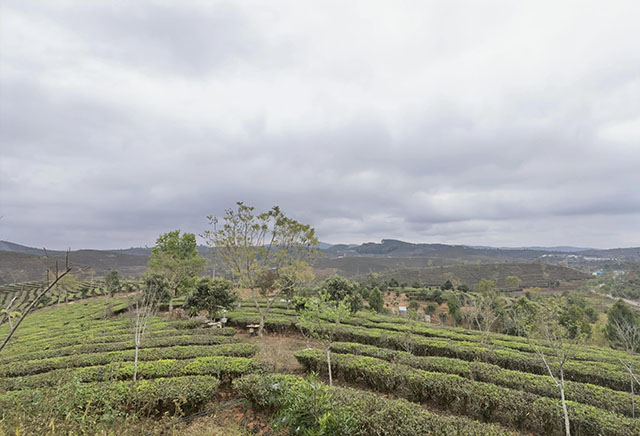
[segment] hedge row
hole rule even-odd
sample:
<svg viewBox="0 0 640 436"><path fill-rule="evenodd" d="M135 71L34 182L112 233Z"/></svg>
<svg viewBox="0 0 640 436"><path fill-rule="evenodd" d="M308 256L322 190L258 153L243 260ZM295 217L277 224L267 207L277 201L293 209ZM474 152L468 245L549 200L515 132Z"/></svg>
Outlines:
<svg viewBox="0 0 640 436"><path fill-rule="evenodd" d="M331 388L330 392L336 404L355 421L355 432L342 436L412 436L429 434L445 436L504 436L517 434L495 425L476 422L463 417L446 416L433 413L403 399L395 400L380 397L374 394L347 388ZM305 383L304 379L296 376L269 374L253 374L234 380L233 386L236 391L259 407L268 410L275 410L279 408L287 396L294 395L300 383Z"/></svg>
<svg viewBox="0 0 640 436"><path fill-rule="evenodd" d="M326 328L331 330L338 341L356 342L402 350L410 349L413 354L424 356L432 355L455 358L470 361L484 361L508 369L544 375L547 371L541 359L535 354L508 349L498 349L476 342L448 340L444 338L426 337L403 332L381 329L360 327L352 325L335 325L327 323ZM565 365L565 375L568 380L599 385L624 392L628 389L628 375L622 369L619 363L593 362L572 360ZM294 317L270 316L264 321L268 329L278 330L297 329ZM257 322L257 314L249 312L233 312L228 315L231 323L243 324L250 322Z"/></svg>
<svg viewBox="0 0 640 436"><path fill-rule="evenodd" d="M417 402L429 404L447 411L462 414L478 420L497 422L507 426L537 434L564 435L564 424L562 410L560 401L487 383L468 380L456 375L430 372L390 363L376 358L334 353L332 360L332 368L335 378L364 385L382 392L392 393ZM640 434L640 421L598 408L573 402L567 402L573 434L590 435L623 435L628 436ZM321 350L304 350L294 354L299 362L309 371L317 371L326 374L326 357Z"/></svg>
<svg viewBox="0 0 640 436"><path fill-rule="evenodd" d="M376 329L347 326L333 326L327 325L327 329L332 329L336 340L347 342L355 342L408 351L421 356L436 356L456 358L469 361L482 361L497 365L503 368L538 374L547 374L546 368L538 356L511 350L493 349L474 342L450 341ZM628 375L621 370L621 366L602 362L569 361L565 365L565 375L566 379L579 382L595 384L617 390L626 391L628 387Z"/></svg>
<svg viewBox="0 0 640 436"><path fill-rule="evenodd" d="M27 350L31 350L35 349L46 350L57 348L61 348L74 345L83 344L118 342L129 340L133 335L130 327L121 333L115 334L90 336L86 335L73 335L57 338L59 339L45 338L28 344ZM170 337L180 335L204 335L227 336L232 336L236 334L236 330L232 328L212 329L214 328L200 328L191 330L173 329L167 329L155 331L151 330L145 333L145 338L151 339L155 338ZM21 354L15 348L10 347L13 357L18 359Z"/></svg>
<svg viewBox="0 0 640 436"><path fill-rule="evenodd" d="M371 312L358 312L357 317L366 319L372 321L378 325L384 325L389 323L405 325L410 327L409 331L413 331L417 328L419 333L422 328L429 329L433 336L446 337L453 339L460 339L455 335L463 335L469 338L466 340L477 341L482 337L482 332L475 330L465 329L460 327L440 326L419 322L405 318L369 313ZM585 360L607 361L617 363L619 358L629 358L626 354L620 351L604 347L590 346L582 346L577 358ZM522 349L527 351L531 351L526 338L518 336L509 335L500 333L490 333L489 338L490 342L496 345L500 345L516 349ZM640 363L640 358L636 357L636 362Z"/></svg>
<svg viewBox="0 0 640 436"><path fill-rule="evenodd" d="M72 335L84 338L88 336L104 336L105 326L108 333L113 334L114 332L125 333L130 329L130 321L127 316L111 317L106 319L109 324L105 324L105 315L107 306L111 306L112 314L117 312L119 304L126 308L126 299L119 298L114 300L95 300L58 307L53 310L49 310L32 314L11 342L13 346L32 346L33 342L42 339L52 339L63 336L68 338ZM148 328L153 330L170 329L194 329L202 326L202 321L197 319L179 320L170 321L160 318L155 318Z"/></svg>
<svg viewBox="0 0 640 436"><path fill-rule="evenodd" d="M135 349L121 351L81 354L27 361L18 361L8 364L0 365L0 377L14 377L41 373L58 369L103 365L116 362L131 361L135 358ZM139 351L139 361L150 361L164 359L185 359L209 356L221 356L252 357L257 351L257 345L242 343L205 346L179 346L155 348L144 348Z"/></svg>
<svg viewBox="0 0 640 436"><path fill-rule="evenodd" d="M282 315L270 312L265 320L265 326L269 331L278 332L283 332L293 330L297 330L296 324L297 322L297 318L290 315ZM257 324L259 321L259 315L257 311L244 310L235 311L227 312L228 325L243 326L247 324Z"/></svg>
<svg viewBox="0 0 640 436"><path fill-rule="evenodd" d="M151 380L142 380L135 384L130 381L89 383L71 382L69 389L59 389L45 388L10 392L0 395L0 412L5 413L12 413L22 409L36 416L42 412L43 404L54 403L55 410L64 418L70 410L77 411L89 410L93 413L104 413L113 410L129 410L148 415L154 415L174 410L176 403L180 403L181 409L186 412L196 410L211 400L221 382L213 376L183 376L185 377L163 378ZM67 407L58 407L62 403Z"/></svg>
<svg viewBox="0 0 640 436"><path fill-rule="evenodd" d="M364 327L372 327L376 328L420 335L427 337L444 338L459 341L480 342L482 338L480 332L473 330L454 330L449 328L432 326L428 324L412 321L406 324L385 322L377 322L361 318L360 313L358 316L345 319L343 323ZM573 359L596 362L605 362L613 364L619 364L618 356L629 359L616 350L594 347L582 346L573 355ZM515 336L491 333L488 338L488 345L532 354L536 352L525 339ZM640 365L640 358L633 359ZM546 351L551 351L543 346Z"/></svg>
<svg viewBox="0 0 640 436"><path fill-rule="evenodd" d="M23 360L27 361L80 354L94 353L126 350L134 348L132 335L127 341L120 342L98 343L76 345L60 348L41 351L36 351L24 354L13 360ZM208 345L229 344L238 342L237 338L226 336L210 335L182 335L180 336L153 338L145 338L142 342L141 348L171 347L179 345Z"/></svg>
<svg viewBox="0 0 640 436"><path fill-rule="evenodd" d="M416 356L410 353L354 343L337 342L331 345L331 350L338 353L347 354L354 354L372 357L428 371L455 374L468 379L490 383L514 389L526 391L542 396L553 398L559 398L559 390L548 375L540 375L505 369L498 366L478 361L472 362L452 358L431 356L426 357ZM629 416L633 416L632 399L629 393L614 390L592 384L566 381L565 395L568 400L590 405Z"/></svg>
<svg viewBox="0 0 640 436"><path fill-rule="evenodd" d="M88 337L92 339L126 334L131 331L131 320L124 316L124 319L107 319L108 323L105 325L104 321L96 321L90 324L67 326L58 330L53 330L49 329L42 332L42 340L47 339L51 340L58 339L75 339L86 340ZM184 330L196 331L200 330L217 331L214 334L232 335L236 333L230 328L216 329L204 327L202 320L196 319L192 319L177 321L168 321L158 318L151 320L147 328L149 333L158 334L165 332ZM36 338L30 337L28 343L29 345L33 344Z"/></svg>
<svg viewBox="0 0 640 436"><path fill-rule="evenodd" d="M393 317L365 312L358 312L357 316L352 316L343 320L343 324L359 327L373 328L406 333L427 337L480 343L482 339L482 333L478 331L459 328L438 326L397 317ZM598 347L581 346L573 355L574 360L583 360L589 362L604 362L615 366L619 365L619 357L629 359L629 357L616 350ZM521 337L495 333L490 333L487 346L503 348L507 351L514 350L531 354L536 353L526 339ZM275 316L277 320L275 327L279 330L290 328L295 328L296 318L296 312L292 310L271 309L266 323L271 327L270 317ZM241 315L243 321L258 321L258 314L254 307L248 307L239 312L233 312L232 317ZM631 359L640 367L640 357Z"/></svg>
<svg viewBox="0 0 640 436"><path fill-rule="evenodd" d="M265 370L265 364L253 359L239 357L233 358L222 356L211 356L185 360L168 359L138 362L138 378L142 379L166 377L174 377L190 375L214 375L224 381L252 372ZM114 380L124 380L133 378L134 362L118 362L106 365L85 367L73 370L62 369L39 374L20 377L13 377L0 379L0 385L5 391L54 386L65 380L72 378L84 383Z"/></svg>

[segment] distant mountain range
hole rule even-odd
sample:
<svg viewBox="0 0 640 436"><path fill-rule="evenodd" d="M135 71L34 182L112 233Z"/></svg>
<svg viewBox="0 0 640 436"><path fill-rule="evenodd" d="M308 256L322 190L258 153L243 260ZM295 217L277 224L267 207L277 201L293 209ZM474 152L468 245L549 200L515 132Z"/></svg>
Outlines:
<svg viewBox="0 0 640 436"><path fill-rule="evenodd" d="M499 261L510 259L530 260L546 255L565 256L569 254L592 257L633 260L640 260L640 247L598 249L582 247L562 246L545 247L539 246L513 247L502 247L415 243L391 239L384 239L379 243L370 242L361 244L332 244L320 242L317 248L327 257L368 256L379 257L427 257L450 258L456 259L469 257L475 260L487 257L494 258ZM0 241L0 251L14 252L39 256L45 255L45 249L30 247L7 241ZM100 251L118 254L141 256L149 256L151 252L151 247L133 247L125 249L95 250L77 250L81 251ZM198 249L203 256L211 252L212 248L199 244ZM48 254L64 253L59 250L46 250Z"/></svg>
<svg viewBox="0 0 640 436"><path fill-rule="evenodd" d="M556 252L560 252L571 253L583 251L594 250L594 248L577 247L567 246L555 246L551 247L535 246L524 246L522 247L497 247L497 249L504 250L532 250L537 251ZM472 248L485 249L496 249L496 247L486 246L468 246Z"/></svg>
<svg viewBox="0 0 640 436"><path fill-rule="evenodd" d="M565 246L551 247L500 247L457 245L417 243L412 243L390 239L384 239L379 243L366 243L359 245L353 245L337 244L323 250L326 254L338 256L380 256L403 257L439 257L452 258L471 257L475 260L485 257L498 258L505 260L514 258L524 260L537 258L545 254L560 256L570 254L603 258L607 257L616 258L622 256L629 260L640 260L640 247L605 249L596 249Z"/></svg>
<svg viewBox="0 0 640 436"><path fill-rule="evenodd" d="M562 265L589 271L608 265L623 270L626 263L640 261L640 247L606 249L606 250L575 247L495 247L440 244L412 243L390 239L384 239L378 243L371 242L358 245L320 243L318 248L322 255L314 263L315 270L325 273L337 272L348 276L352 276L401 268L422 268L457 265L504 263L529 263L534 261ZM64 260L64 252L24 246L8 241L0 241L0 284L43 279L45 270ZM104 276L111 268L120 271L123 277L139 277L144 273L151 251L150 247L133 247L125 249L103 250L73 250L70 255L71 262L78 268L80 275ZM200 254L211 259L213 249L206 246L198 246Z"/></svg>

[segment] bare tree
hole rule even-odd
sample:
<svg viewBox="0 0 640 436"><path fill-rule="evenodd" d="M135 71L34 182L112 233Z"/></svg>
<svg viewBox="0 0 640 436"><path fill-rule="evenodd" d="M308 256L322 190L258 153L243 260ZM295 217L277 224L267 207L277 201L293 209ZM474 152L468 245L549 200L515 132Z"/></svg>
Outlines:
<svg viewBox="0 0 640 436"><path fill-rule="evenodd" d="M619 319L611 317L611 319L615 328L615 333L616 337L630 358L626 359L619 358L620 362L630 375L630 388L632 404L632 415L635 419L635 393L634 384L636 383L640 384L634 372L633 363L631 358L636 351L640 348L640 324L636 323L624 318Z"/></svg>
<svg viewBox="0 0 640 436"><path fill-rule="evenodd" d="M144 285L138 289L130 302L128 311L131 321L133 331L135 351L134 364L133 381L137 380L138 359L139 351L145 333L150 320L157 314L160 304L163 300L167 300L170 296L166 279L158 275L153 275L145 278Z"/></svg>
<svg viewBox="0 0 640 436"><path fill-rule="evenodd" d="M488 338L492 328L498 319L495 310L498 303L498 294L494 291L487 291L474 296L467 296L466 301L467 308L464 312L465 317L471 328L475 327L482 332L481 341L484 345Z"/></svg>
<svg viewBox="0 0 640 436"><path fill-rule="evenodd" d="M560 317L562 306L559 298L549 298L540 308L536 317L526 330L529 344L542 361L554 384L559 390L563 412L565 432L566 436L570 436L570 423L565 395L565 365L573 356L575 352L584 342L585 338L584 334L578 334L577 337L572 337L569 327L560 323Z"/></svg>
<svg viewBox="0 0 640 436"><path fill-rule="evenodd" d="M27 307L20 315L19 318L16 314L16 312L10 312L12 306L16 298L13 298L6 310L6 314L3 309L3 316L1 324L8 320L10 324L10 330L6 337L0 346L0 351L3 350L22 322L26 317L37 305L40 301L49 291L55 287L57 283L71 271L71 267L69 265L69 251L67 251L65 263L65 268L61 273L58 267L57 261L55 267L55 275L53 281L49 283L43 290L39 292ZM18 317L16 324L12 323L11 318ZM47 279L49 276L49 270L47 270Z"/></svg>
<svg viewBox="0 0 640 436"><path fill-rule="evenodd" d="M11 300L5 309L0 310L0 315L2 315L2 318L0 318L0 325L4 324L4 322L8 322L11 330L13 327L12 319L21 316L20 312L15 311L11 311L13 305L18 296L16 294Z"/></svg>

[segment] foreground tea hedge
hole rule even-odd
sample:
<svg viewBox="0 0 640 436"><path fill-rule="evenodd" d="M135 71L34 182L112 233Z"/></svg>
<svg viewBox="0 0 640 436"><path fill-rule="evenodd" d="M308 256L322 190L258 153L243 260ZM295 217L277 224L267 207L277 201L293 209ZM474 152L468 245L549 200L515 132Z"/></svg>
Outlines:
<svg viewBox="0 0 640 436"><path fill-rule="evenodd" d="M67 356L47 358L37 360L21 361L0 365L0 377L13 377L36 374L59 369L93 366L120 362L133 361L135 356L135 349L121 351L80 354L74 354ZM257 352L257 345L242 343L236 344L207 345L199 346L186 346L178 345L170 347L150 348L143 348L139 350L139 362L151 361L163 359L187 359L199 357L212 356L251 357Z"/></svg>
<svg viewBox="0 0 640 436"><path fill-rule="evenodd" d="M12 344L8 349L12 355L13 360L23 360L25 355L27 355L35 349L42 350L48 350L66 347L76 345L104 344L118 342L130 341L133 335L130 325L128 328L105 335L90 335L89 333L64 335L56 337L51 337L47 336L40 339L31 341L25 344ZM236 334L236 330L232 328L216 329L204 329L200 328L196 329L185 329L169 328L163 327L162 331L151 329L145 333L145 340L152 340L182 336L223 336L230 337ZM1 362L5 362L8 358L3 356Z"/></svg>
<svg viewBox="0 0 640 436"><path fill-rule="evenodd" d="M464 415L478 420L498 422L507 426L537 434L564 434L563 417L560 401L483 382L472 381L453 374L430 372L391 363L376 358L346 354L333 354L332 359L332 368L335 377L349 382L363 385L381 392L393 393L413 401L429 404L447 411ZM573 402L568 402L571 425L575 433L583 435L623 435L628 436L640 434L640 421L601 409ZM304 350L295 353L296 359L309 371L326 372L326 357L321 350Z"/></svg>
<svg viewBox="0 0 640 436"><path fill-rule="evenodd" d="M129 381L90 383L83 383L73 380L61 387L16 391L0 395L0 413L5 416L19 413L23 411L36 417L43 413L57 413L59 418L64 418L65 414L76 413L80 411L95 413L106 413L115 410L123 411L128 410L147 415L154 415L168 411L173 412L177 403L185 411L195 410L210 401L220 385L219 379L211 376L188 376L184 377L164 378L150 380L142 380L136 383Z"/></svg>
<svg viewBox="0 0 640 436"><path fill-rule="evenodd" d="M518 371L504 369L498 366L478 361L472 362L444 357L426 356L416 356L403 351L396 351L363 344L338 342L331 345L331 350L338 353L354 354L372 357L428 371L456 374L467 379L486 382L514 389L521 390L552 398L558 398L559 391L549 376L526 373ZM566 398L575 402L592 405L598 407L633 417L632 398L629 393L614 390L603 387L585 383L566 381Z"/></svg>
<svg viewBox="0 0 640 436"><path fill-rule="evenodd" d="M80 354L94 353L127 350L135 348L131 334L126 341L118 342L79 344L58 348L41 351L33 351L20 356L15 360L35 360ZM142 343L141 348L171 347L179 345L208 345L229 344L239 342L234 337L214 335L187 335L152 338L145 338ZM6 363L11 361L11 350L7 350L7 354L10 358L2 361Z"/></svg>
<svg viewBox="0 0 640 436"><path fill-rule="evenodd" d="M265 365L257 360L245 358L232 358L224 356L211 356L185 360L165 359L138 363L138 378L143 379L184 376L189 375L214 375L224 381L252 372L265 370ZM7 391L11 390L54 386L62 380L70 377L81 382L92 382L133 379L134 363L130 362L116 362L107 365L91 366L72 370L62 369L29 376L4 378L0 380L0 386Z"/></svg>
<svg viewBox="0 0 640 436"><path fill-rule="evenodd" d="M353 432L343 436L413 436L425 434L448 436L504 436L517 434L497 426L473 421L463 417L445 416L432 413L417 405L404 400L394 400L380 397L374 394L347 388L331 388L330 392L337 406L347 415L353 419ZM233 386L238 393L249 400L258 407L272 411L279 409L287 396L296 395L296 391L305 380L296 376L268 374L253 374L234 380Z"/></svg>

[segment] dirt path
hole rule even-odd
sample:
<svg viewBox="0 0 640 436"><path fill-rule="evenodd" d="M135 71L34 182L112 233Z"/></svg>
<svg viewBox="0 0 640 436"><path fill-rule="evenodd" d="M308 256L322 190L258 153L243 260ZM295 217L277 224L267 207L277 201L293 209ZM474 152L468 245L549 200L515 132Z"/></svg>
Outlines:
<svg viewBox="0 0 640 436"><path fill-rule="evenodd" d="M640 308L640 302L637 301L624 298L617 298L609 294L605 294L605 296L613 300L616 300L621 299L626 303L634 307L636 307Z"/></svg>
<svg viewBox="0 0 640 436"><path fill-rule="evenodd" d="M322 347L318 341L308 339L300 334L289 333L285 335L276 333L266 334L261 338L256 336L250 336L245 332L239 331L235 336L242 342L252 343L258 346L258 352L255 357L272 365L274 371L279 373L296 374L304 374L304 369L298 362L294 355L295 352L309 347L316 348Z"/></svg>

